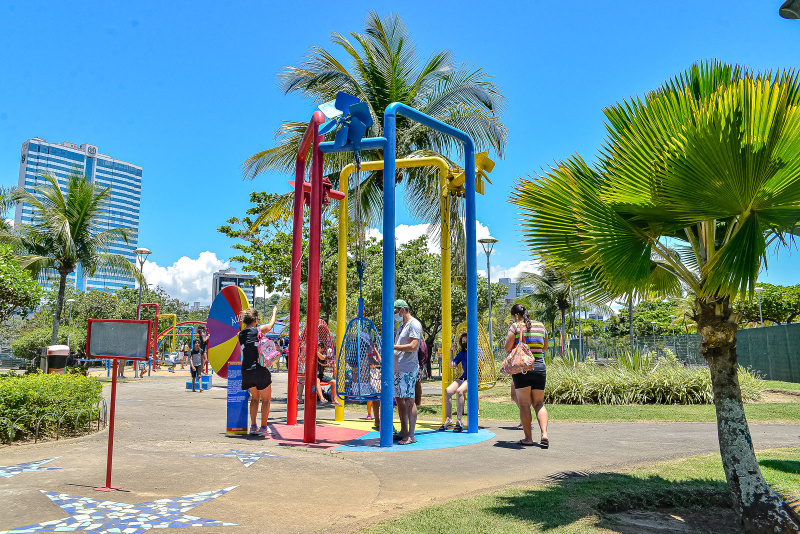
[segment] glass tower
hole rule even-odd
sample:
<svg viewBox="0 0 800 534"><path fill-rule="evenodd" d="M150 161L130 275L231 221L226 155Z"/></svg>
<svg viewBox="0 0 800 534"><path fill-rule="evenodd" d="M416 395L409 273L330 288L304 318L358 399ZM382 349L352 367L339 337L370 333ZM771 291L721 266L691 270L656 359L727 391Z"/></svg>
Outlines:
<svg viewBox="0 0 800 534"><path fill-rule="evenodd" d="M49 173L55 175L62 190L66 190L66 176L77 170L99 188L111 187L110 194L107 198L105 213L95 220L94 232L121 227L129 229L129 243L119 240L112 243L106 252L120 254L136 265L136 256L133 251L137 248L138 239L142 167L99 153L96 146L87 144L77 145L68 142L60 143L50 143L40 138L34 138L23 142L18 185L33 193L33 187L48 182L40 175ZM85 276L80 267L67 278L80 291L96 289L112 292L125 286L134 287L135 281L132 277L117 276L101 268L92 277ZM21 203L16 206L15 224L35 222L32 207L26 203Z"/></svg>

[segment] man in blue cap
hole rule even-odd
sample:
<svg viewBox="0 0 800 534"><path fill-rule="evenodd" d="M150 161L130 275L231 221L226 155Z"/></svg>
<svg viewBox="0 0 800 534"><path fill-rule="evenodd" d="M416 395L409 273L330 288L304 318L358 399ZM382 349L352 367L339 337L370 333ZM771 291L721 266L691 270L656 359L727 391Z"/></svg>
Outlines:
<svg viewBox="0 0 800 534"><path fill-rule="evenodd" d="M417 442L414 438L417 410L414 400L415 394L415 386L419 372L418 350L422 334L422 328L420 322L409 313L409 306L405 300L399 299L394 302L394 319L401 322L395 337L394 350L394 393L397 403L401 426L398 445L406 445Z"/></svg>

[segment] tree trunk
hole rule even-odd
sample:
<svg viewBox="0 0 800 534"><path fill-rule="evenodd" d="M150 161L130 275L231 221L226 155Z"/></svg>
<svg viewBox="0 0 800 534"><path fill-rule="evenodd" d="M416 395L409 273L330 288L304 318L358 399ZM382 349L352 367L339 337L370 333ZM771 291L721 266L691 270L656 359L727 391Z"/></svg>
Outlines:
<svg viewBox="0 0 800 534"><path fill-rule="evenodd" d="M719 447L733 507L743 532L750 534L773 533L800 533L800 517L771 489L762 476L754 451L743 407L739 382L736 347L737 320L727 297L705 297L695 299L695 318L701 338L700 351L709 364L717 419Z"/></svg>
<svg viewBox="0 0 800 534"><path fill-rule="evenodd" d="M63 305L65 293L66 280L69 272L63 271L59 271L60 278L59 283L59 290L57 299L55 315L54 314L51 341L51 345L56 345L57 343L60 319Z"/></svg>
<svg viewBox="0 0 800 534"><path fill-rule="evenodd" d="M568 347L566 343L565 332L565 328L566 308L560 308L561 316L561 334L562 352L562 356Z"/></svg>
<svg viewBox="0 0 800 534"><path fill-rule="evenodd" d="M631 351L634 347L634 333L633 310L633 302L631 297L628 304L629 312L629 331L630 335Z"/></svg>

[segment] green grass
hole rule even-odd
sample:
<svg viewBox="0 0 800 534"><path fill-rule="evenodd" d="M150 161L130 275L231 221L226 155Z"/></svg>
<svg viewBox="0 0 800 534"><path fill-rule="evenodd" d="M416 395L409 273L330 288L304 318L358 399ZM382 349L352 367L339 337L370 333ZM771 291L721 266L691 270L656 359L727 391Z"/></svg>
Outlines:
<svg viewBox="0 0 800 534"><path fill-rule="evenodd" d="M532 487L511 489L466 499L460 499L429 507L382 522L358 532L362 534L481 532L486 533L504 533L591 534L608 532L603 513L631 509L654 509L660 507L699 508L726 503L726 487L719 454L710 454L655 464L620 473L592 474L567 474L550 483ZM764 478L788 500L800 498L800 448L791 448L757 452Z"/></svg>
<svg viewBox="0 0 800 534"><path fill-rule="evenodd" d="M763 380L764 387L768 389L778 389L794 391L800 391L800 383L785 382L781 381L773 380Z"/></svg>

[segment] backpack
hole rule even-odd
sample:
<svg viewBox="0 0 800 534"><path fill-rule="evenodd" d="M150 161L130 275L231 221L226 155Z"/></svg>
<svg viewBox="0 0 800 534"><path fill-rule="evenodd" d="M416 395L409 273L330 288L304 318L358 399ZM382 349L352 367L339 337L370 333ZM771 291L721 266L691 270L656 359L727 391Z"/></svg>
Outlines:
<svg viewBox="0 0 800 534"><path fill-rule="evenodd" d="M267 368L269 368L273 366L279 358L281 353L275 345L274 341L265 336L259 330L258 337L258 365Z"/></svg>

